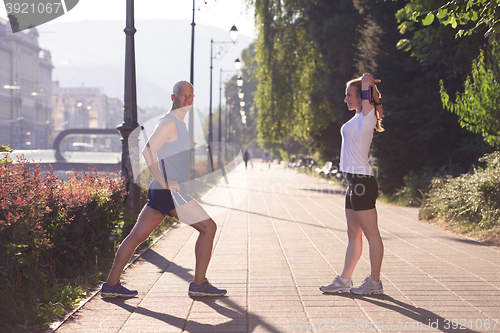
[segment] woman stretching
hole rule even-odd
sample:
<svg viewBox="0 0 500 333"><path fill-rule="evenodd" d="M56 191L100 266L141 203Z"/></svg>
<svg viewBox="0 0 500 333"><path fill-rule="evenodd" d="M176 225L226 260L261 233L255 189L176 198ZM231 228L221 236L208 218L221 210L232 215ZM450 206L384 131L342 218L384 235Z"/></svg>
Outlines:
<svg viewBox="0 0 500 333"><path fill-rule="evenodd" d="M342 274L336 277L329 286L320 286L320 290L326 293L349 292L362 295L369 294L383 294L383 289L380 274L384 250L382 240L379 232L375 205L378 194L378 186L368 159L370 146L372 141L374 129L381 133L384 129L380 126L383 111L380 94L374 83L380 83L371 74L365 73L362 77L349 81L346 85L346 94L345 101L349 110L355 110L355 115L341 127L342 141L340 163L340 170L345 173L348 183L348 188L346 192L345 209L348 231L348 242ZM371 272L359 287L353 288L353 284L351 279L354 269L362 254L362 236L363 232L368 240Z"/></svg>

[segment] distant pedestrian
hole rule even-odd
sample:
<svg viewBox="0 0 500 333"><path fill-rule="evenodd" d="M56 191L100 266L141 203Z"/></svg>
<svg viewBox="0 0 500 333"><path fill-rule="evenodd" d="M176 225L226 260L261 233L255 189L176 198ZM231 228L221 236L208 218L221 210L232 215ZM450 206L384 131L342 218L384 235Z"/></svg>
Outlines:
<svg viewBox="0 0 500 333"><path fill-rule="evenodd" d="M269 169L271 164L270 159L270 154L268 150L265 150L264 155L264 161L266 164L267 162Z"/></svg>
<svg viewBox="0 0 500 333"><path fill-rule="evenodd" d="M172 216L200 232L196 243L195 250L196 263L193 282L189 285L188 294L192 296L221 296L226 294L226 290L216 288L209 283L205 276L212 253L213 242L217 227L215 223L197 201L184 192L182 184L189 180L191 141L183 119L192 108L193 100L193 87L189 81L179 81L174 84L171 96L172 102L172 108L165 116L161 117L153 133L149 138L142 153L154 178L148 188L148 201L141 212L135 225L131 232L122 243L119 248L109 275L101 290L101 296L106 297L132 297L137 295L138 291L125 288L119 282L120 275L136 249L154 230L164 219L168 215Z"/></svg>
<svg viewBox="0 0 500 333"><path fill-rule="evenodd" d="M245 149L243 155L243 159L245 164L245 168L247 168L247 164L250 159L250 154L248 150L249 149Z"/></svg>
<svg viewBox="0 0 500 333"><path fill-rule="evenodd" d="M297 163L296 165L298 169L298 172L301 173L301 170L304 164L304 158L302 154L299 154L297 159Z"/></svg>
<svg viewBox="0 0 500 333"><path fill-rule="evenodd" d="M375 206L378 193L378 184L368 160L368 153L372 141L374 128L380 133L384 130L381 126L381 120L383 113L381 96L375 84L381 81L374 79L373 75L366 73L362 77L349 81L346 86L346 94L345 101L349 110L356 110L355 115L341 127L342 143L340 161L340 170L346 174L348 185L346 193L345 212L347 220L348 244L345 256L344 268L340 276L336 277L330 285L320 287L320 290L326 293L349 292L356 294L383 294L383 288L380 275L384 249L378 226L377 213ZM353 284L351 279L354 269L362 254L362 236L364 232L369 244L369 249L371 272L359 287L352 288Z"/></svg>

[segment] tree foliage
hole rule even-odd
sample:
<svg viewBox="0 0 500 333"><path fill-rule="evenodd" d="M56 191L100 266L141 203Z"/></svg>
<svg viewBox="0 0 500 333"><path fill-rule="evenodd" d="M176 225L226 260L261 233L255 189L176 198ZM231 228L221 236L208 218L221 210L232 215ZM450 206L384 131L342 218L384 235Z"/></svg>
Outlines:
<svg viewBox="0 0 500 333"><path fill-rule="evenodd" d="M264 1L248 0L247 3L256 6L256 24L259 30L259 38L257 42L257 60L259 68L255 75L259 82L256 103L259 109L259 118L258 129L260 138L283 144L283 150L293 146L285 143L298 141L310 147L312 152L317 152L322 155L322 159L329 159L339 155L340 145L340 127L350 116L343 102L345 83L355 75L354 60L357 21L360 17L351 0L323 1Z"/></svg>
<svg viewBox="0 0 500 333"><path fill-rule="evenodd" d="M439 61L450 64L456 64L450 70L467 74L465 79L450 72L440 78L441 99L444 107L458 116L460 125L473 133L480 133L489 144L494 146L499 144L499 117L498 102L500 94L500 90L498 85L500 56L498 52L498 34L500 27L498 20L500 13L499 1L485 0L453 1L436 1L414 0L407 3L405 7L397 13L397 17L401 23L399 27L401 33L413 33L412 38L399 40L398 48L408 51L423 64L429 61ZM452 92L456 92L456 103L451 102L448 92L444 89L445 85ZM441 24L432 24L436 17ZM440 43L442 47L436 47L436 42ZM449 38L453 32L455 39ZM472 61L472 67L468 66Z"/></svg>
<svg viewBox="0 0 500 333"><path fill-rule="evenodd" d="M459 121L461 126L472 132L481 134L490 145L500 147L500 93L499 89L500 75L500 68L498 56L500 48L497 44L489 47L486 52L482 51L478 59L473 62L471 76L468 76L465 82L463 93L457 92L455 103L451 102L448 93L445 91L443 82L440 81L442 104L450 111L456 114L460 117Z"/></svg>
<svg viewBox="0 0 500 333"><path fill-rule="evenodd" d="M473 35L457 39L455 37L455 31L448 26L437 24L423 24L413 19L416 12L425 12L442 5L446 1L442 0L413 0L407 2L396 14L397 21L400 23L398 27L400 34L406 38L400 39L397 43L398 49L408 52L424 66L431 64L438 64L446 70L438 73L442 76L435 79L444 79L449 85L458 79L466 76L470 71L470 64L471 60L477 57L480 49L485 41L483 37L479 35ZM458 89L459 85L455 84L454 89Z"/></svg>
<svg viewBox="0 0 500 333"><path fill-rule="evenodd" d="M292 136L305 138L323 128L325 123L321 121L321 115L329 111L321 106L311 107L311 93L321 85L318 75L322 68L321 56L316 50L305 29L303 8L300 1L292 0L248 0L255 6L256 20L256 25L259 32L256 47L256 60L259 65L256 75L259 82L255 96L255 103L259 110L258 129L259 138L271 141L277 141Z"/></svg>
<svg viewBox="0 0 500 333"><path fill-rule="evenodd" d="M500 5L498 0L455 0L447 2L438 8L427 11L416 11L412 13L411 19L416 22L422 22L423 25L427 26L433 23L436 18L442 25L450 25L454 30L459 29L456 33L457 38L470 35L477 33L484 33L484 37L491 43L497 43L500 30Z"/></svg>
<svg viewBox="0 0 500 333"><path fill-rule="evenodd" d="M240 89L236 83L236 76L226 83L225 88L225 92L228 104L231 129L235 131L232 135L233 139L240 145L247 146L251 144L256 135L256 129L258 117L258 109L256 105L254 97L257 89L257 80L255 77L255 73L258 67L255 57L255 43L251 43L249 47L243 50L241 56L244 66L241 70L241 77L243 80L243 85ZM243 100L245 104L244 108L240 106L240 99L238 95L239 91L244 94ZM244 115L246 122L243 122Z"/></svg>
<svg viewBox="0 0 500 333"><path fill-rule="evenodd" d="M359 73L355 66L356 60L357 42L360 36L358 28L362 21L362 16L355 7L352 0L321 1L303 1L305 20L309 35L321 57L324 68L320 73L322 84L311 95L311 107L324 103L324 109L329 111L322 114L322 120L325 124L324 128L310 136L305 142L316 156L321 155L322 162L328 160L337 160L340 154L341 141L340 128L352 115L344 103L345 84Z"/></svg>

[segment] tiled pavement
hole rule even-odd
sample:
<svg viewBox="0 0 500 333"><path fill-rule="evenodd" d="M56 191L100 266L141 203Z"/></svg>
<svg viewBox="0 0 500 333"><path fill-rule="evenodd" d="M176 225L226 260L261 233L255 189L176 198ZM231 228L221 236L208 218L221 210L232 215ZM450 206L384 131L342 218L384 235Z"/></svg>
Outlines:
<svg viewBox="0 0 500 333"><path fill-rule="evenodd" d="M350 294L325 295L317 288L328 283L342 270L347 238L343 205L344 199L340 189L318 178L312 178L277 164L270 166L257 162L247 171L241 163L229 175L231 197L223 181L205 196L202 202L219 226L207 278L216 286L228 289L226 297L193 299L187 296L188 285L192 279L194 263L194 246L198 233L190 227L179 224L171 230L152 248L144 253L121 277L127 287L139 290L139 297L125 300L106 300L97 295L57 329L57 333L74 332L296 332L419 332L423 331L500 332L500 252L498 248L485 246L471 240L436 228L418 220L418 210L378 203L379 223L385 249L382 271L385 294L371 297L354 296ZM365 239L363 255L356 268L353 283L358 285L369 272L368 246Z"/></svg>

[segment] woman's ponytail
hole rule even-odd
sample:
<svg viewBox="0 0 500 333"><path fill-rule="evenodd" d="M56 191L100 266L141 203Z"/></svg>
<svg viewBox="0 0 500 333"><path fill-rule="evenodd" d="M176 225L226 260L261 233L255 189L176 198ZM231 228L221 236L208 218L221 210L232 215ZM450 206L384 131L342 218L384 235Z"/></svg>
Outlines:
<svg viewBox="0 0 500 333"><path fill-rule="evenodd" d="M382 120L380 112L377 110L377 106L381 105L383 104L375 104L375 114L377 119L376 128L377 132L382 132L386 130L382 127ZM374 93L378 94L378 98L379 100L381 99L381 95L380 92L376 86L375 85Z"/></svg>

